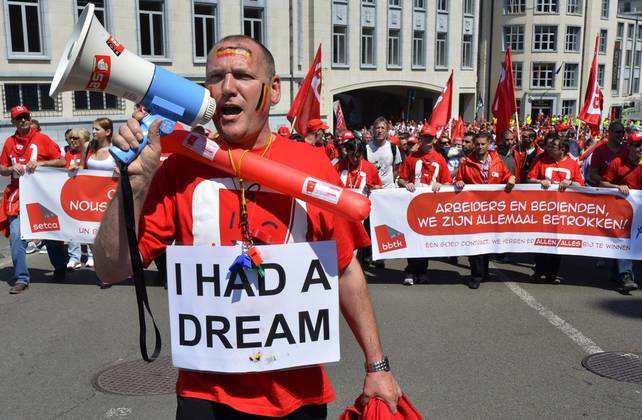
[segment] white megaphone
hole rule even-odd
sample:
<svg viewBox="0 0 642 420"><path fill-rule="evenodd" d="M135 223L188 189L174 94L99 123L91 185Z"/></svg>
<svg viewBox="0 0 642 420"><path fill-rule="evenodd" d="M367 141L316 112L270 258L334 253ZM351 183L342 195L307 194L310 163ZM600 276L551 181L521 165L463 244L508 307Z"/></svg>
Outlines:
<svg viewBox="0 0 642 420"><path fill-rule="evenodd" d="M149 113L141 122L145 138L136 150L123 151L113 145L109 150L117 161L127 164L131 162L147 143L147 131L151 122L162 117L161 134L168 134L172 132L175 122L179 121L191 126L205 124L212 119L215 109L215 102L206 89L199 85L149 62L128 50L108 33L94 15L94 4L88 3L79 18L58 65L49 93L52 97L63 91L86 90L104 92L142 104Z"/></svg>

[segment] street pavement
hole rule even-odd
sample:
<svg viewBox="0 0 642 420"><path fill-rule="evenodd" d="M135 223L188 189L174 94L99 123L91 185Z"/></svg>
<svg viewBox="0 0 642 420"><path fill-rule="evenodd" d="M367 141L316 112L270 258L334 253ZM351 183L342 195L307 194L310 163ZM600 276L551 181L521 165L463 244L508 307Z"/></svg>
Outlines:
<svg viewBox="0 0 642 420"><path fill-rule="evenodd" d="M468 271L466 258L459 258L456 265L443 260L430 262L430 283L408 287L400 285L404 260L387 260L385 269L368 269L368 280L384 347L400 385L421 413L429 419L603 418L616 419L642 419L642 386L603 378L585 370L580 363L588 353L600 350L642 354L642 292L634 291L629 297L617 293L608 279L608 269L596 268L594 258L564 257L563 272L567 279L562 285L534 284L527 279L532 270L529 259L515 254L511 264L492 263L495 278L474 291L464 285ZM175 395L146 396L126 396L103 393L91 386L94 376L103 369L120 362L140 359L135 293L131 283L100 290L94 272L82 269L69 274L65 283L53 283L49 275L50 268L46 254L29 255L33 283L23 295L8 295L8 284L0 294L0 335L4 341L0 349L0 419L174 419ZM338 397L330 407L328 418L335 418L360 392L363 379L363 357L346 324L342 324L342 361L327 367ZM163 334L163 355L168 355L169 341L166 290L154 284L148 290L151 306ZM12 276L10 259L0 259L0 278L6 282ZM6 240L0 246L6 256Z"/></svg>

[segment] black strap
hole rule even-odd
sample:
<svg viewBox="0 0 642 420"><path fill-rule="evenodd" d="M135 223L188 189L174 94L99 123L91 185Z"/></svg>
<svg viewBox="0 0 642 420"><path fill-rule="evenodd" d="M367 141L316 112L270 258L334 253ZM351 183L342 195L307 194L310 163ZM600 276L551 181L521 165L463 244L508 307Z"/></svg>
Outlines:
<svg viewBox="0 0 642 420"><path fill-rule="evenodd" d="M144 276L144 272L138 246L137 236L135 231L136 223L134 209L134 203L132 190L128 172L127 164L119 162L121 188L122 192L124 215L132 268L132 278L134 282L137 300L139 321L139 341L140 349L143 360L150 362L154 361L159 355L161 348L161 336L153 315L149 305ZM148 354L146 340L146 332L145 309L152 320L155 332L155 345L153 353L150 358Z"/></svg>

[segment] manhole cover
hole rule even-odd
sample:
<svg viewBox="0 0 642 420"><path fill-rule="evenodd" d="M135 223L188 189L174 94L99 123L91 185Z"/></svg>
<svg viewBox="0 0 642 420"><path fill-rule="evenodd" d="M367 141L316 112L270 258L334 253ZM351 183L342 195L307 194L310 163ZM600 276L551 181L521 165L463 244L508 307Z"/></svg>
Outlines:
<svg viewBox="0 0 642 420"><path fill-rule="evenodd" d="M93 385L97 390L108 393L133 396L171 394L175 393L175 389L178 373L177 369L173 367L170 357L162 357L151 363L140 360L124 362L109 367L97 373L93 380Z"/></svg>
<svg viewBox="0 0 642 420"><path fill-rule="evenodd" d="M605 352L598 353L588 356L582 360L582 365L588 370L600 376L624 382L636 383L642 385L642 356L636 354L621 352Z"/></svg>

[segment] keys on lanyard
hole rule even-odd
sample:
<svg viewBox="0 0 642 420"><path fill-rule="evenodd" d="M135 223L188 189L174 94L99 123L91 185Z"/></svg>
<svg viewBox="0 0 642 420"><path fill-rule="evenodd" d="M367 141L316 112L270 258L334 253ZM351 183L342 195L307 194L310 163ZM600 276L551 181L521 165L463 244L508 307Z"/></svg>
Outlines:
<svg viewBox="0 0 642 420"><path fill-rule="evenodd" d="M254 245L249 231L249 227L247 209L247 202L245 194L245 189L243 185L243 180L239 178L239 188L241 192L240 207L240 224L242 239L241 254L237 256L232 264L229 268L230 273L234 273L239 270L248 269L257 269L258 275L262 277L264 274L264 270L262 266L263 261L259 251Z"/></svg>

